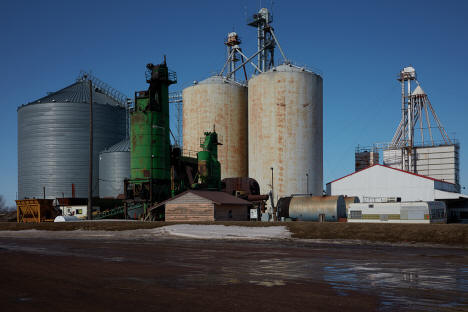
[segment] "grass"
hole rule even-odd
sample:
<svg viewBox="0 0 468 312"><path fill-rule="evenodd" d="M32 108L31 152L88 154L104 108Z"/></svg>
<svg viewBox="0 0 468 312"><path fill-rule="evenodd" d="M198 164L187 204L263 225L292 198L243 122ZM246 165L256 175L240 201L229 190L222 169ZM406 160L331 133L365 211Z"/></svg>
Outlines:
<svg viewBox="0 0 468 312"><path fill-rule="evenodd" d="M370 224L348 223L326 223L304 222L194 222L188 222L191 224L202 224L233 225L255 227L277 226L280 225L285 226L291 231L293 238L310 239L340 239L363 240L375 242L386 242L431 243L468 246L468 224ZM163 226L175 224L167 222L147 222L103 221L101 222L76 222L54 223L26 223L0 222L0 230L7 230L12 231L32 229L54 231L91 230L114 231L157 228Z"/></svg>

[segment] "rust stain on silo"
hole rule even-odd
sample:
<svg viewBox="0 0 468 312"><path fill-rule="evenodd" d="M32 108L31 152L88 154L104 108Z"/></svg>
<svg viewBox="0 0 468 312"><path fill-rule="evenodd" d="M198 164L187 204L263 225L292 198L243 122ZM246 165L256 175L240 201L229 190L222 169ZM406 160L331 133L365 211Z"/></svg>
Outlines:
<svg viewBox="0 0 468 312"><path fill-rule="evenodd" d="M225 82L219 77L211 77L205 81L183 90L183 146L184 150L200 151L200 138L203 137L203 131L212 130L214 125L216 131L219 135L222 144L218 149L218 158L221 164L221 170L222 178L231 177L247 176L247 139L247 88L236 83L229 82Z"/></svg>
<svg viewBox="0 0 468 312"><path fill-rule="evenodd" d="M275 197L307 192L305 174L309 173L309 192L321 195L323 179L322 157L322 86L321 77L306 71L296 71L288 67L285 69L279 66L276 71L267 72L253 77L249 82L249 109L248 113L249 125L249 176L257 180L263 194L271 189L271 167L274 167L274 181Z"/></svg>

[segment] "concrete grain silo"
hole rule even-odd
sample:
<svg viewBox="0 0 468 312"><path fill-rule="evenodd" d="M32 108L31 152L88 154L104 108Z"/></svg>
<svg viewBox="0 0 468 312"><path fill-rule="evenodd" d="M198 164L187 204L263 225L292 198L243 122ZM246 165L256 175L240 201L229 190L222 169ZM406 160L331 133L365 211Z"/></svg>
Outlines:
<svg viewBox="0 0 468 312"><path fill-rule="evenodd" d="M323 183L323 81L321 76L305 69L288 64L275 67L250 79L248 85L249 90L248 99L248 118L249 136L248 141L249 177L256 179L260 185L261 193L266 193L271 190L272 174L275 199L293 194L305 194L322 195Z"/></svg>
<svg viewBox="0 0 468 312"><path fill-rule="evenodd" d="M200 139L203 135L205 131L212 130L214 126L222 144L218 148L218 158L221 164L221 174L222 178L233 177L246 177L248 172L247 165L247 87L240 83L226 79L220 76L213 76L192 86L185 88L182 93L183 99L183 147L185 151L200 151Z"/></svg>
<svg viewBox="0 0 468 312"><path fill-rule="evenodd" d="M64 196L72 197L72 184L75 186L75 197L87 197L88 183L89 125L89 79L83 75L74 83L67 87L28 104L20 106L17 110L18 114L18 198L42 198L45 190L45 197L50 199ZM99 152L125 138L126 128L126 119L125 100L114 91L104 88L104 83L94 84L93 95L93 122L94 126L93 171L93 195L98 197L99 191L98 175L99 171Z"/></svg>

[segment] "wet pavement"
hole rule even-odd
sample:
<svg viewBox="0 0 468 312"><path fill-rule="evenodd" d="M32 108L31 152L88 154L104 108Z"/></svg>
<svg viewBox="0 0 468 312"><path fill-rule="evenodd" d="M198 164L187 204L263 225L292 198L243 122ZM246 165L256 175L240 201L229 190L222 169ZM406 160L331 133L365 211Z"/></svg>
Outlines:
<svg viewBox="0 0 468 312"><path fill-rule="evenodd" d="M457 248L362 245L319 243L302 240L241 241L207 240L165 237L151 239L123 240L0 238L0 298L6 310L49 310L53 307L62 310L131 310L137 306L139 310L184 311L252 311L256 310L277 311L468 311L468 250Z"/></svg>

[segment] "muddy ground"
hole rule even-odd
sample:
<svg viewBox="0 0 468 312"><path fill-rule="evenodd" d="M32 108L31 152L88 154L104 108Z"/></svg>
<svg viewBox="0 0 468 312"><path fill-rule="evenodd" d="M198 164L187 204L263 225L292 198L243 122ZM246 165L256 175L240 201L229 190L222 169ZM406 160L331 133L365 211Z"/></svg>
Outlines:
<svg viewBox="0 0 468 312"><path fill-rule="evenodd" d="M137 240L130 237L119 241L103 239L45 239L0 237L0 302L2 311L468 311L468 252L462 248L441 248L332 244L290 239L274 240L202 240L163 236Z"/></svg>
<svg viewBox="0 0 468 312"><path fill-rule="evenodd" d="M468 224L373 224L339 223L293 222L203 222L190 224L217 224L251 226L268 226L281 225L286 226L294 238L317 239L339 239L362 240L374 242L381 242L426 243L444 244L462 246L468 247ZM87 230L101 230L114 231L140 229L149 229L169 225L175 223L159 222L144 222L136 221L132 222L118 221L99 221L97 222L42 223L37 224L29 223L0 222L0 231L7 230L19 230L32 229L56 231L63 230L67 231L80 229Z"/></svg>

